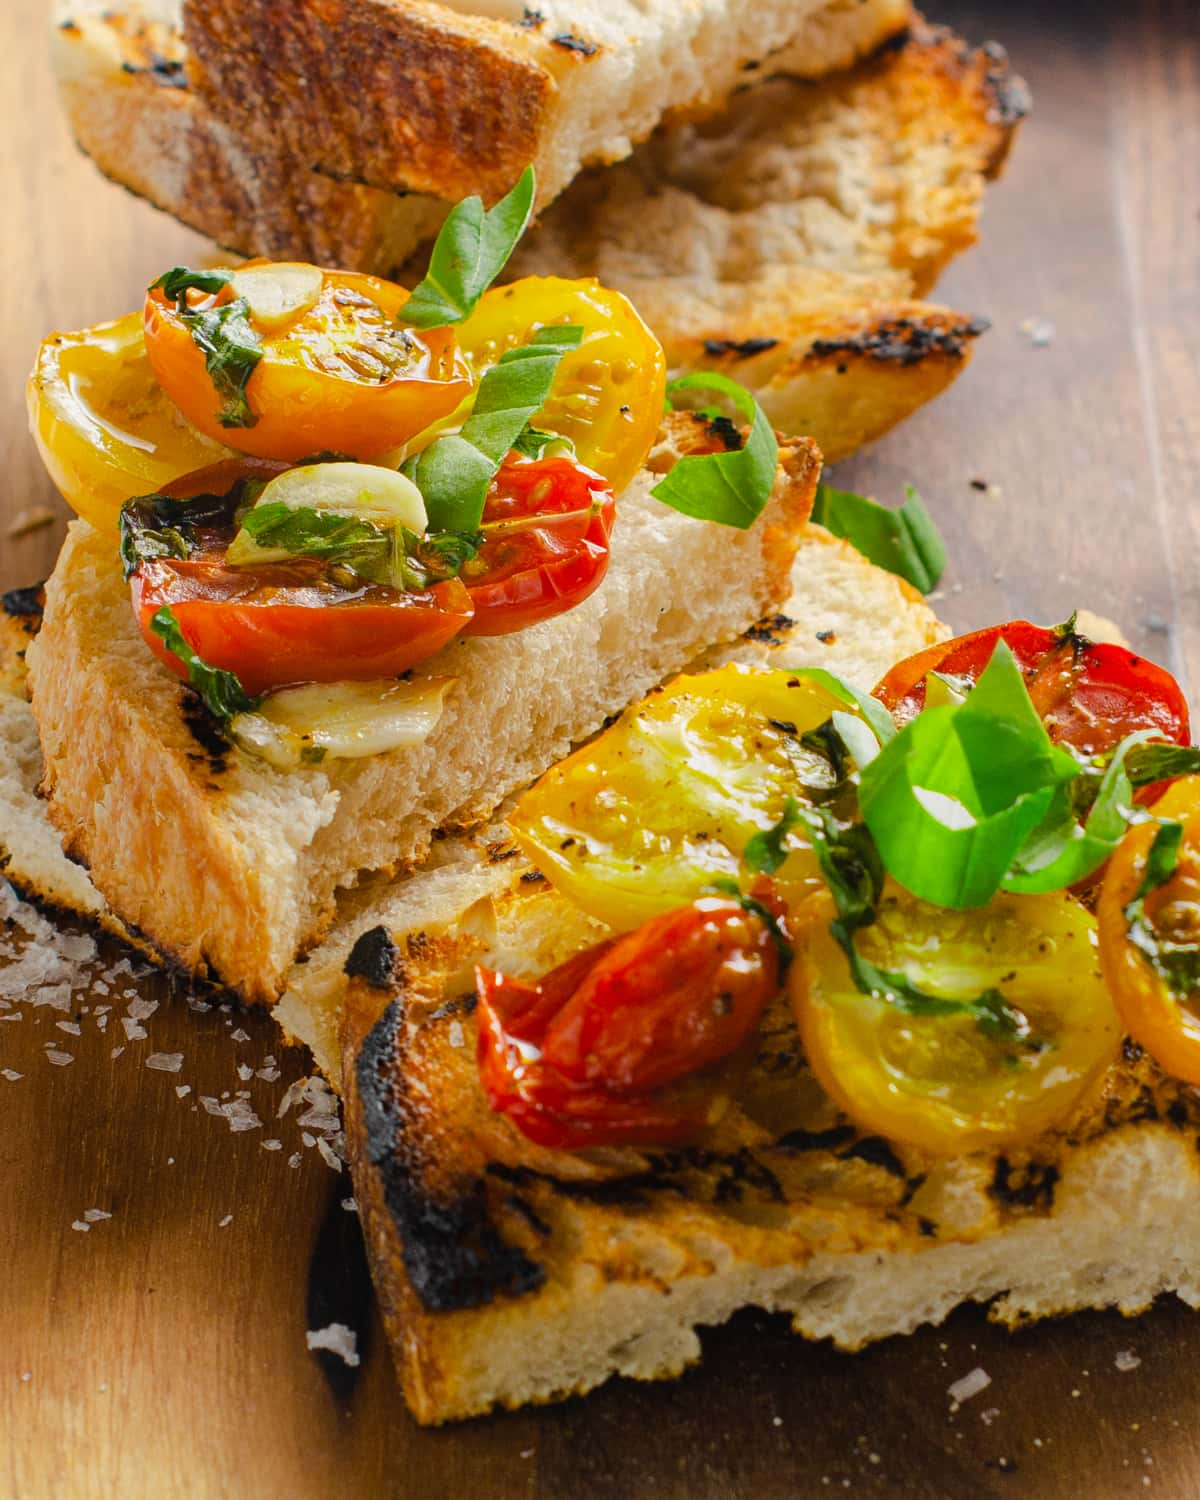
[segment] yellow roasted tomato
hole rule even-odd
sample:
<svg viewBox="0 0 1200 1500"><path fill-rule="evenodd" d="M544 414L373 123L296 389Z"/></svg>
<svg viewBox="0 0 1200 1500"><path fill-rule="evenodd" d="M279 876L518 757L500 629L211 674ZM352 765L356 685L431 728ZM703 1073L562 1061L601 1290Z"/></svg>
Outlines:
<svg viewBox="0 0 1200 1500"><path fill-rule="evenodd" d="M679 678L626 713L603 734L553 768L522 797L509 823L520 846L554 885L585 911L619 930L631 929L654 916L693 901L717 877L738 877L747 840L778 823L790 797L801 798L804 785L828 786L833 780L828 761L802 744L800 738L846 706L825 688L793 673L729 666L710 673ZM788 838L788 858L775 876L786 901L797 901L820 884L813 855L800 830Z"/></svg>
<svg viewBox="0 0 1200 1500"><path fill-rule="evenodd" d="M115 530L121 505L131 497L154 492L176 478L230 456L230 450L195 431L155 381L145 349L140 314L134 314L81 332L51 335L42 345L26 391L32 433L53 482L75 511L100 529Z"/></svg>
<svg viewBox="0 0 1200 1500"><path fill-rule="evenodd" d="M1183 827L1174 868L1165 882L1143 892L1149 852L1161 825L1156 822L1133 827L1109 862L1097 908L1103 969L1125 1028L1168 1073L1193 1085L1200 1085L1200 776L1178 780L1153 806L1154 818L1179 823Z"/></svg>
<svg viewBox="0 0 1200 1500"><path fill-rule="evenodd" d="M942 1014L913 1014L896 1001L861 992L852 979L847 957L829 931L834 907L825 895L809 903L800 915L796 957L789 975L789 990L808 1060L823 1088L861 1128L939 1156L1010 1147L1030 1140L1067 1117L1117 1053L1122 1031L1099 968L1095 920L1066 893L1038 896L997 895L985 908L960 913L929 905L888 883L875 924L857 934L856 950L870 965L905 979L934 1000L967 1001L992 993L1001 1003Z"/></svg>
<svg viewBox="0 0 1200 1500"><path fill-rule="evenodd" d="M554 277L529 277L485 292L472 315L457 327L459 341L478 376L508 349L526 343L535 331L546 325L580 325L584 331L580 347L561 359L551 396L537 420L539 427L572 440L582 463L606 477L619 496L641 467L662 419L666 377L665 358L660 343L625 297L592 279L571 280Z"/></svg>

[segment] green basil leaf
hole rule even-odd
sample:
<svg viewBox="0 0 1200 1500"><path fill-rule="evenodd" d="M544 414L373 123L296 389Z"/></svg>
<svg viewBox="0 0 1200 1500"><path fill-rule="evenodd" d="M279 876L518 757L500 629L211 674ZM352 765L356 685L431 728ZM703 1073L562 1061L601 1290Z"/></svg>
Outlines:
<svg viewBox="0 0 1200 1500"><path fill-rule="evenodd" d="M857 709L874 733L880 744L885 744L894 737L897 731L893 718L884 705L871 694L865 693L842 678L822 668L804 667L792 670L789 675L799 679L812 681L824 688L848 706Z"/></svg>
<svg viewBox="0 0 1200 1500"><path fill-rule="evenodd" d="M1101 777L1086 823L1079 822L1078 805L1071 786L1060 787L1043 822L1032 831L1016 855L1003 883L1004 889L1023 894L1039 894L1066 888L1094 873L1116 850L1134 817L1133 790L1127 771L1128 760L1151 739L1155 731L1142 731L1126 737L1115 750Z"/></svg>
<svg viewBox="0 0 1200 1500"><path fill-rule="evenodd" d="M259 701L247 694L236 674L210 665L202 660L184 638L172 609L164 605L151 619L151 630L187 668L189 682L212 714L223 721L237 713L254 710Z"/></svg>
<svg viewBox="0 0 1200 1500"><path fill-rule="evenodd" d="M459 322L473 311L479 299L503 269L526 228L532 213L536 186L534 168L528 166L512 190L489 211L485 211L480 196L471 196L455 206L444 221L431 252L428 271L400 312L402 321L413 327L430 328Z"/></svg>
<svg viewBox="0 0 1200 1500"><path fill-rule="evenodd" d="M1157 742L1140 745L1131 751L1126 758L1126 771L1132 786L1136 789L1147 785L1200 771L1200 748Z"/></svg>
<svg viewBox="0 0 1200 1500"><path fill-rule="evenodd" d="M1155 889L1166 883L1174 872L1178 861L1178 855L1184 831L1182 823L1173 820L1161 822L1147 855L1143 879L1136 894L1135 900L1140 900Z"/></svg>
<svg viewBox="0 0 1200 1500"><path fill-rule="evenodd" d="M700 371L678 378L667 385L668 396L687 389L713 389L725 394L752 427L746 446L716 454L683 456L651 492L658 500L689 516L747 530L766 506L775 485L778 450L774 432L764 412L749 391L736 382L716 372Z"/></svg>
<svg viewBox="0 0 1200 1500"><path fill-rule="evenodd" d="M562 357L580 345L583 329L576 325L549 325L536 331L528 344L506 351L480 382L472 412L459 433L439 437L405 467L425 499L431 530L472 533L478 529L490 483L507 453L548 398Z"/></svg>
<svg viewBox="0 0 1200 1500"><path fill-rule="evenodd" d="M849 542L871 562L901 577L926 595L936 587L946 567L945 544L921 497L911 485L906 486L906 500L897 510L885 507L867 497L820 484L813 504L812 519Z"/></svg>
<svg viewBox="0 0 1200 1500"><path fill-rule="evenodd" d="M177 313L188 329L194 342L204 355L207 372L222 403L217 415L219 424L228 428L248 428L256 425L258 419L249 406L245 393L247 383L263 355L260 338L249 322L249 305L243 297L209 309L190 309L186 299L187 292L194 289L212 295L229 286L232 277L222 270L205 271L176 266L152 283L151 289L161 288L166 296L175 301Z"/></svg>
<svg viewBox="0 0 1200 1500"><path fill-rule="evenodd" d="M1017 851L1050 810L1056 789L1080 774L1079 764L1069 753L1053 745L1034 708L1011 650L1002 639L966 703L924 711L900 731L861 773L860 808L889 872L915 896L956 911L984 905L999 887Z"/></svg>
<svg viewBox="0 0 1200 1500"><path fill-rule="evenodd" d="M228 526L245 488L244 480L227 495L199 495L185 499L156 494L130 499L122 506L119 519L120 551L126 581L145 562L164 557L187 558L197 542L197 531L202 528L222 529Z"/></svg>
<svg viewBox="0 0 1200 1500"><path fill-rule="evenodd" d="M367 581L404 586L397 577L396 556L399 541L395 529L378 526L368 519L273 502L250 509L242 518L241 531L254 544L245 557L230 555L231 566L254 566L265 562L308 557L345 567Z"/></svg>
<svg viewBox="0 0 1200 1500"><path fill-rule="evenodd" d="M804 822L796 799L788 796L782 816L770 829L760 831L751 836L744 848L742 858L744 865L753 873L774 874L787 858L786 838L789 833Z"/></svg>

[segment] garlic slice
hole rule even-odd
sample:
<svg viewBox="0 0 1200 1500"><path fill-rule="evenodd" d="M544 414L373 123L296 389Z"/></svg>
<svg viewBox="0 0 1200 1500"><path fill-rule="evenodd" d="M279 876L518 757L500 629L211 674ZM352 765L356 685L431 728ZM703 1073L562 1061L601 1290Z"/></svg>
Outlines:
<svg viewBox="0 0 1200 1500"><path fill-rule="evenodd" d="M248 303L252 320L263 330L272 331L297 318L315 305L321 293L324 277L321 268L306 263L279 262L241 268L232 275L233 292Z"/></svg>
<svg viewBox="0 0 1200 1500"><path fill-rule="evenodd" d="M422 744L440 720L445 695L456 678L438 678L408 682L389 678L360 682L312 684L278 690L264 698L256 710L235 715L228 724L230 736L241 749L284 771L319 764L326 759L356 759Z"/></svg>

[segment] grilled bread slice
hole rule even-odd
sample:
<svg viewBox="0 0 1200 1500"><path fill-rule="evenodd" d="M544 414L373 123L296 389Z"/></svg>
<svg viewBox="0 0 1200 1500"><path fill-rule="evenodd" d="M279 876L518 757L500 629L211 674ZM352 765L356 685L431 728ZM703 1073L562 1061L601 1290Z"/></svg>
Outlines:
<svg viewBox="0 0 1200 1500"><path fill-rule="evenodd" d="M346 1028L347 1129L354 1183L384 1316L409 1406L420 1422L434 1423L587 1391L615 1373L643 1379L674 1377L701 1355L697 1328L718 1324L746 1305L789 1314L796 1332L850 1349L942 1319L966 1300L991 1303L991 1317L1010 1325L1083 1308L1113 1306L1135 1313L1167 1290L1200 1307L1200 1168L1195 1145L1200 1116L1195 1090L1167 1078L1132 1044L1065 1128L1011 1154L935 1159L858 1132L822 1095L805 1066L789 1008L780 1002L764 1018L759 1051L734 1106L702 1147L579 1155L534 1147L487 1108L475 1062L472 967L476 960L539 973L605 934L555 895L515 856L487 896L397 938L381 926L364 935L350 954Z"/></svg>
<svg viewBox="0 0 1200 1500"><path fill-rule="evenodd" d="M488 5L415 0L183 0L189 80L215 114L235 125L245 140L283 139L295 157L336 178L454 200L479 191L490 201L502 195L530 161L537 167L540 204L551 202L587 164L620 160L670 113L713 113L748 76L778 67L790 46L792 64L822 72L846 53L842 38L895 33L907 16L905 0L827 7L823 0L761 0L752 7L729 0L680 5L668 0L548 0L534 8L513 0ZM806 22L828 10L812 43L802 38Z"/></svg>
<svg viewBox="0 0 1200 1500"><path fill-rule="evenodd" d="M660 133L619 167L590 170L549 210L518 254L517 270L545 275L600 265L639 302L664 344L673 371L715 367L750 387L782 430L811 433L832 462L874 439L944 389L963 368L982 321L918 300L947 259L974 241L986 179L999 171L1028 98L996 47L975 51L945 31L919 25L878 57L816 85L778 78L744 90L721 118ZM396 273L435 228L445 208L438 200L336 182L295 164L275 137L254 146L205 105L188 82L181 34L129 6L88 15L69 3L70 23L57 31L56 56L64 102L78 141L104 171L221 242L244 251ZM812 15L810 63L793 49L788 65L812 74L820 57L840 66L866 47L834 43L853 22L871 47L898 21L885 6L834 4Z"/></svg>
<svg viewBox="0 0 1200 1500"><path fill-rule="evenodd" d="M774 494L754 527L744 532L685 517L649 495L661 475L693 444L710 442L705 418L683 413L665 420L661 441L619 503L608 574L597 592L569 612L513 635L457 641L415 671L415 681L451 679L440 720L421 746L283 773L229 745L183 685L157 663L137 631L114 542L75 522L49 581L43 627L27 653L51 814L68 853L84 863L118 917L142 931L174 962L227 984L249 1001L275 999L294 957L317 941L333 917L336 892L366 872L410 866L424 857L435 829L476 822L604 721L714 641L732 639L787 596L790 564L812 500L821 461L807 438L782 443Z"/></svg>

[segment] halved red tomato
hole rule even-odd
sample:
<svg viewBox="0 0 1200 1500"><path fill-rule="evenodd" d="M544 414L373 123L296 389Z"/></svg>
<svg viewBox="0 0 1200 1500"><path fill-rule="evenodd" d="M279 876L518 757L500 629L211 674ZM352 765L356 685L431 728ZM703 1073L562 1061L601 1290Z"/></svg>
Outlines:
<svg viewBox="0 0 1200 1500"><path fill-rule="evenodd" d="M188 670L150 628L157 610L169 605L186 641L206 664L236 673L247 693L256 695L294 683L366 680L395 676L435 653L463 630L473 614L470 594L457 577L421 590L407 591L365 582L359 585L335 581L316 560L302 559L253 569L228 567L224 559L231 533L227 527L199 527L188 558L161 557L142 562L130 578L133 606L143 638L164 664L184 678ZM177 498L227 494L243 479L268 479L285 466L251 460L223 462L167 487L165 493Z"/></svg>
<svg viewBox="0 0 1200 1500"><path fill-rule="evenodd" d="M481 967L476 970L479 1068L488 1103L537 1144L562 1148L680 1143L693 1138L718 1117L728 1100L719 1068L753 1036L766 1004L781 986L781 961L775 937L761 917L726 897L707 897L652 919L634 932L583 951L533 985Z"/></svg>
<svg viewBox="0 0 1200 1500"><path fill-rule="evenodd" d="M1023 672L1032 700L1052 738L1090 756L1113 749L1128 733L1150 729L1169 742L1190 744L1189 712L1181 688L1169 672L1122 646L1092 642L1077 634L1039 627L1026 621L1014 621L951 639L916 654L895 665L873 692L903 725L925 707L928 675L932 672L972 685L989 662L999 638L1007 642Z"/></svg>
<svg viewBox="0 0 1200 1500"><path fill-rule="evenodd" d="M217 291L187 290L183 308L156 283L147 293L143 316L146 351L158 383L196 429L215 441L261 457L294 460L326 449L364 460L378 457L453 412L470 392L473 379L451 328L420 331L401 327L396 317L410 294L395 284L373 276L291 263L252 262L230 274L231 280ZM245 404L240 416L230 411L228 397L216 388L192 320L200 313L218 314L242 297L249 307L250 357L259 356L243 384ZM214 330L210 337L228 342L236 328ZM236 347L226 367L236 368Z"/></svg>
<svg viewBox="0 0 1200 1500"><path fill-rule="evenodd" d="M514 453L506 459L490 488L482 523L484 541L478 554L461 571L476 610L466 634L495 635L518 630L572 608L591 594L603 579L609 561L609 539L615 516L615 494L602 476L565 456L530 459Z"/></svg>

